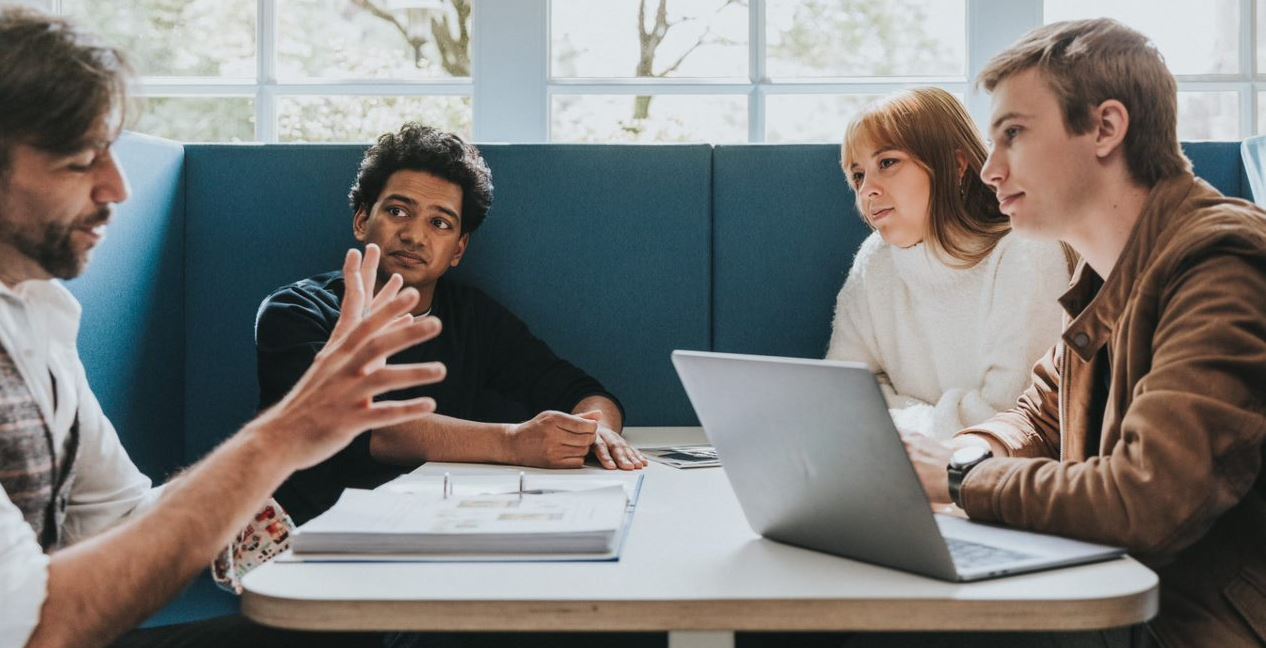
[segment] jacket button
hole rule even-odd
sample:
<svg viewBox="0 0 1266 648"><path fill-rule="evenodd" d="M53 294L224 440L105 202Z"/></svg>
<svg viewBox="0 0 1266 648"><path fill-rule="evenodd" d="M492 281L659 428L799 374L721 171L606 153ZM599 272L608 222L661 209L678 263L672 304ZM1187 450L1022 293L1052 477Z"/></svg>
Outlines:
<svg viewBox="0 0 1266 648"><path fill-rule="evenodd" d="M1087 346L1089 342L1089 336L1084 333L1078 333L1074 335L1073 341L1076 346L1080 348Z"/></svg>

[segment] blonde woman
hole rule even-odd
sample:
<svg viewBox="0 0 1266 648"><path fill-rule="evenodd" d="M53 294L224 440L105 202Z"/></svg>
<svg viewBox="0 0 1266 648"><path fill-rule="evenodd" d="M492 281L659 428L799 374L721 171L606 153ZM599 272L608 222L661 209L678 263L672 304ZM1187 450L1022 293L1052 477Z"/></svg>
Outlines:
<svg viewBox="0 0 1266 648"><path fill-rule="evenodd" d="M878 374L897 427L944 439L1011 406L1030 379L1030 369L1041 353L1055 343L1061 329L1061 310L1057 300L1068 285L1070 258L1059 244L1012 237L1008 218L1000 212L996 197L978 176L988 153L968 113L953 95L933 87L900 92L866 108L848 127L842 149L842 168L855 194L857 210L875 232L863 242L838 298L827 359L865 362Z"/></svg>

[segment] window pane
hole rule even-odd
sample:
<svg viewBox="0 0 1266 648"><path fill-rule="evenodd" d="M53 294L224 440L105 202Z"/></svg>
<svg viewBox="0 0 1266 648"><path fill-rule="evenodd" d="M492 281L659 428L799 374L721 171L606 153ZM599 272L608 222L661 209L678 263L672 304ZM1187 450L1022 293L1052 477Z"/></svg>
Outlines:
<svg viewBox="0 0 1266 648"><path fill-rule="evenodd" d="M1266 74L1266 0L1256 0L1256 55L1257 59L1256 68L1259 76Z"/></svg>
<svg viewBox="0 0 1266 648"><path fill-rule="evenodd" d="M803 77L906 76L964 76L966 68L966 12L964 0L894 0L886 3L866 0L767 0L767 74L772 78Z"/></svg>
<svg viewBox="0 0 1266 648"><path fill-rule="evenodd" d="M743 95L712 96L690 95L660 95L642 98L626 95L553 96L551 140L565 142L694 142L731 143L747 141L747 98ZM641 102L646 102L646 109L640 112Z"/></svg>
<svg viewBox="0 0 1266 648"><path fill-rule="evenodd" d="M1257 135L1266 134L1266 93L1260 92L1257 95Z"/></svg>
<svg viewBox="0 0 1266 648"><path fill-rule="evenodd" d="M133 65L142 76L193 76L251 78L256 76L255 50L256 18L255 0L73 0L63 0L64 11L126 52Z"/></svg>
<svg viewBox="0 0 1266 648"><path fill-rule="evenodd" d="M255 140L255 116L253 99L244 97L144 97L138 99L138 115L131 129L143 133L185 142L247 142Z"/></svg>
<svg viewBox="0 0 1266 648"><path fill-rule="evenodd" d="M1187 0L1044 0L1044 18L1047 23L1065 20L1101 17L1114 18L1142 32L1154 41L1174 74L1233 74L1239 72L1239 0L1212 0L1195 4Z"/></svg>
<svg viewBox="0 0 1266 648"><path fill-rule="evenodd" d="M748 73L748 0L601 0L602 13L595 11L595 0L552 0L551 5L551 70L554 77L648 78L667 77L746 77ZM644 7L644 19L639 27L639 7ZM657 14L660 7L666 9L662 20Z"/></svg>
<svg viewBox="0 0 1266 648"><path fill-rule="evenodd" d="M1239 109L1238 92L1178 92L1178 106L1179 136L1181 140L1239 140Z"/></svg>
<svg viewBox="0 0 1266 648"><path fill-rule="evenodd" d="M771 95L766 98L766 141L770 143L799 142L818 142L841 143L848 123L860 109L883 95Z"/></svg>
<svg viewBox="0 0 1266 648"><path fill-rule="evenodd" d="M422 79L470 76L470 17L472 0L290 0L278 3L277 71L280 78L403 79Z"/></svg>
<svg viewBox="0 0 1266 648"><path fill-rule="evenodd" d="M471 101L469 97L455 96L369 97L363 96L284 96L278 98L279 139L283 142L371 142L384 132L396 131L405 121L413 121L456 133L469 140L471 131Z"/></svg>

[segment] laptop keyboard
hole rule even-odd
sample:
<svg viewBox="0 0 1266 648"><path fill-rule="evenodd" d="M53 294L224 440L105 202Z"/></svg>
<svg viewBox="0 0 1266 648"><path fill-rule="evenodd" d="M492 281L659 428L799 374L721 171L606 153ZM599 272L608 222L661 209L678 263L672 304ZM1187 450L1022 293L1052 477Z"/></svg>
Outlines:
<svg viewBox="0 0 1266 648"><path fill-rule="evenodd" d="M1032 558L1036 556L1005 549L999 547L950 538L946 538L947 545L956 566L960 568L972 568Z"/></svg>

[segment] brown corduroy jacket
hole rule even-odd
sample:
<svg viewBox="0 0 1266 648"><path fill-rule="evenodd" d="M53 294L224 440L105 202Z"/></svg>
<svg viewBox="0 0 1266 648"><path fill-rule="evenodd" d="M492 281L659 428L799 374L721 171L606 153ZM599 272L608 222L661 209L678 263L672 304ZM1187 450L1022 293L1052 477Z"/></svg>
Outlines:
<svg viewBox="0 0 1266 648"><path fill-rule="evenodd" d="M1263 469L1266 429L1266 214L1246 201L1226 198L1203 181L1186 174L1155 186L1117 264L1104 282L1083 262L1061 302L1069 316L1061 340L1035 365L1032 384L1020 397L1016 407L966 431L991 436L1009 449L1011 457L986 460L969 473L962 487L963 506L971 518L1125 547L1160 575L1160 613L1149 627L1165 647L1266 645L1266 479Z"/></svg>

